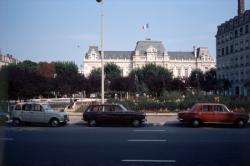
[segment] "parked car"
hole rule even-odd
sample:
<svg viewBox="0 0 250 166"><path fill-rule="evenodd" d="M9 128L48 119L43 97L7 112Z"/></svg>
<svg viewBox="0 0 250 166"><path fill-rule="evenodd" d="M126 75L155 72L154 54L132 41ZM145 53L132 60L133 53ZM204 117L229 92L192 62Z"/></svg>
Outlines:
<svg viewBox="0 0 250 166"><path fill-rule="evenodd" d="M9 120L9 113L4 112L0 112L0 125L5 123L5 122Z"/></svg>
<svg viewBox="0 0 250 166"><path fill-rule="evenodd" d="M67 113L63 112L59 112L53 111L53 109L46 103L26 102L24 103L20 103L15 105L14 109L11 113L12 122L13 126L18 126L22 124L23 122L40 123L47 123L51 125L49 126L55 127L59 126L61 124L66 124L69 120Z"/></svg>
<svg viewBox="0 0 250 166"><path fill-rule="evenodd" d="M91 105L84 111L83 116L83 120L87 121L90 127L91 126L92 127L102 123L103 124L130 124L134 126L135 127L139 127L145 120L145 113L141 112L138 112L127 110L123 105L119 104L106 104L102 105Z"/></svg>
<svg viewBox="0 0 250 166"><path fill-rule="evenodd" d="M179 112L178 114L178 118L180 122L185 122L190 123L193 127L197 127L201 125L203 123L210 123L229 124L234 124L238 127L245 127L249 119L249 115L248 113L240 112L233 112L228 109L224 104L212 103L197 103L190 109L186 111Z"/></svg>

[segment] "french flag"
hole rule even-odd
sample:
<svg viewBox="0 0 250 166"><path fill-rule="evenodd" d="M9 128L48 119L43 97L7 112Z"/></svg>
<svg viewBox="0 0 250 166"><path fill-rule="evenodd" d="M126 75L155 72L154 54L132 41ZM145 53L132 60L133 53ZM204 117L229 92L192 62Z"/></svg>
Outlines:
<svg viewBox="0 0 250 166"><path fill-rule="evenodd" d="M148 23L142 26L142 30L145 30L149 28L149 24Z"/></svg>

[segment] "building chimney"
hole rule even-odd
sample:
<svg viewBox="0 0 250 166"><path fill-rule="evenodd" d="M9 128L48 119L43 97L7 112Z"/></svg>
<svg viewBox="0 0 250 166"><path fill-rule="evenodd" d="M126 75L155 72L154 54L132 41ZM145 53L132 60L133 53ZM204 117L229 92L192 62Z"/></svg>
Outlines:
<svg viewBox="0 0 250 166"><path fill-rule="evenodd" d="M238 15L240 15L244 13L245 11L245 0L238 0Z"/></svg>
<svg viewBox="0 0 250 166"><path fill-rule="evenodd" d="M193 46L193 53L195 57L196 59L197 57L197 51L196 46Z"/></svg>

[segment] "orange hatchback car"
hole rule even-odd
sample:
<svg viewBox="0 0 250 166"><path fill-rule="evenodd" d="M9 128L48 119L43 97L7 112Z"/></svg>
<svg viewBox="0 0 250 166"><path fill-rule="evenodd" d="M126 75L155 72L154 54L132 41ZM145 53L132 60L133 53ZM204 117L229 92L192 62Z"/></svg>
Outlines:
<svg viewBox="0 0 250 166"><path fill-rule="evenodd" d="M246 127L246 125L249 119L249 115L248 113L240 112L233 112L228 109L224 104L212 103L197 103L190 109L186 111L179 112L178 114L178 118L177 118L180 122L184 122L189 123L194 127L198 127L203 123L211 123L230 124L234 124L238 127Z"/></svg>

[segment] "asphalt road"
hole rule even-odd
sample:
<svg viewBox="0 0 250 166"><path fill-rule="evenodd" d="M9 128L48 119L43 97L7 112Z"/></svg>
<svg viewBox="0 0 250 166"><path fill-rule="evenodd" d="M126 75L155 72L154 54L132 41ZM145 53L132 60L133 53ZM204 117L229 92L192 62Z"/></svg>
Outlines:
<svg viewBox="0 0 250 166"><path fill-rule="evenodd" d="M76 121L66 126L57 128L52 128L45 126L35 126L13 127L9 126L1 127L2 134L0 134L0 158L3 166L121 166L215 166L250 166L250 128L246 128L240 129L229 126L205 126L198 128L192 128L182 125L171 118L162 125L153 125L148 123L144 126L139 128L115 126L87 127L84 122Z"/></svg>

